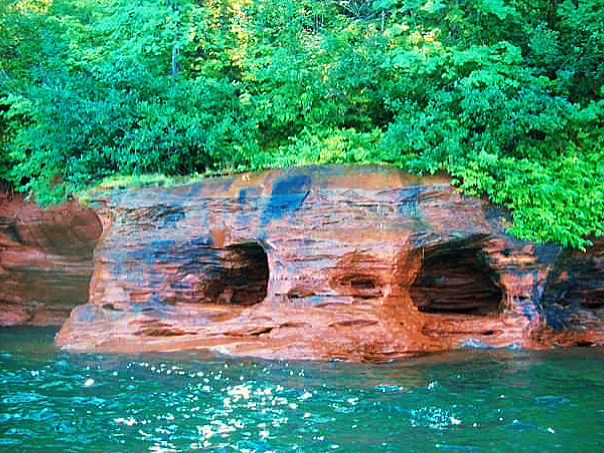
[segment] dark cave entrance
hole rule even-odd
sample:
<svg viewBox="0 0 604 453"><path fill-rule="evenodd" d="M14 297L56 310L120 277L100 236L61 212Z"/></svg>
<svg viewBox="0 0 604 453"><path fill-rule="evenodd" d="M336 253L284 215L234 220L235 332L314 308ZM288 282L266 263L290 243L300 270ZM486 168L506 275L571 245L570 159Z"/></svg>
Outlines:
<svg viewBox="0 0 604 453"><path fill-rule="evenodd" d="M498 312L503 298L503 292L497 284L497 274L489 265L480 245L480 241L472 238L468 238L430 246L417 250L423 255L416 279L410 289L411 298L418 309L423 312L430 313L486 315Z"/></svg>
<svg viewBox="0 0 604 453"><path fill-rule="evenodd" d="M200 302L205 303L230 304L234 305L249 306L262 302L266 298L269 278L269 270L268 257L262 246L255 242L230 245L218 251L218 258L212 266L207 279L202 284L200 289L203 296Z"/></svg>

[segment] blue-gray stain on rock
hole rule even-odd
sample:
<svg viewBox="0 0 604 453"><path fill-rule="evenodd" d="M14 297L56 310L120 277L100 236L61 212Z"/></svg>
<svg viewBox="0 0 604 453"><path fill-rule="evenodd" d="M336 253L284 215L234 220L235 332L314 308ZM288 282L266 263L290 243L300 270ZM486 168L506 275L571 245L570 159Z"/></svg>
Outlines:
<svg viewBox="0 0 604 453"><path fill-rule="evenodd" d="M397 205L399 213L404 216L417 216L418 198L420 193L426 189L419 186L411 186L409 187L401 188L396 200Z"/></svg>
<svg viewBox="0 0 604 453"><path fill-rule="evenodd" d="M300 208L303 204L310 191L310 187L312 183L312 179L309 175L303 174L299 174L279 179L274 185L269 202L263 214L262 221L262 225L267 225L274 219L281 219L287 214L289 214Z"/></svg>

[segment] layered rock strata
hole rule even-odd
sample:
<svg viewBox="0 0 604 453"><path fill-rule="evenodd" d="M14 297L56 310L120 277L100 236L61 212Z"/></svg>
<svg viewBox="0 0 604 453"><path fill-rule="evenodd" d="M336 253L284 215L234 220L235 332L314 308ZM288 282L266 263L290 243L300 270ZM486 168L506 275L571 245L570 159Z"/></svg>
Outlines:
<svg viewBox="0 0 604 453"><path fill-rule="evenodd" d="M102 231L102 225L93 210L81 207L75 201L46 210L26 201L21 194L12 192L7 188L0 192L0 326L15 325L61 325L74 307L87 302L90 278L93 270L93 252L96 242Z"/></svg>
<svg viewBox="0 0 604 453"><path fill-rule="evenodd" d="M202 348L230 354L289 359L387 360L417 353L465 347L549 347L553 345L604 344L604 241L584 253L569 253L553 247L520 242L505 235L506 217L482 200L467 198L451 189L446 178L416 178L385 167L318 167L281 170L216 178L184 186L98 192L92 203L105 228L94 252L94 269L88 303L74 309L55 340L69 350L131 352Z"/></svg>

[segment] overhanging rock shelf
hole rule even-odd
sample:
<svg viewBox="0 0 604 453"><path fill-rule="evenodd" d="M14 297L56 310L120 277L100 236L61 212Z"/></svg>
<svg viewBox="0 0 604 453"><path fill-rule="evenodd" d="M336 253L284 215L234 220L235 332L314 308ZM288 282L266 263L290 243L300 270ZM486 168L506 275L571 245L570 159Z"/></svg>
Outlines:
<svg viewBox="0 0 604 453"><path fill-rule="evenodd" d="M88 303L75 308L55 339L60 346L75 351L161 351L194 348L209 349L225 353L284 359L386 360L416 353L464 347L540 347L604 343L604 241L597 242L586 254L514 240L503 233L505 216L483 201L462 196L442 178L416 178L388 168L335 166L300 168L215 178L184 186L98 192L91 205L103 223L103 233L97 242Z"/></svg>

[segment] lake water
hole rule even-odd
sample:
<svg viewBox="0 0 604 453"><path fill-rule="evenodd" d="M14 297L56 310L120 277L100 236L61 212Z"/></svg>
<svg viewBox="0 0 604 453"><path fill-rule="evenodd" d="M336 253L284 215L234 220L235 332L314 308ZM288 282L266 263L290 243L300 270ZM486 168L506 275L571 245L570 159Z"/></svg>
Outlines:
<svg viewBox="0 0 604 453"><path fill-rule="evenodd" d="M0 452L169 452L198 450L212 452L421 452L425 451L512 452L591 452L604 451L604 349L587 348L541 352L523 351L470 351L424 356L386 364L352 364L340 362L284 362L214 357L197 352L125 355L64 353L53 346L54 328L0 328Z"/></svg>

